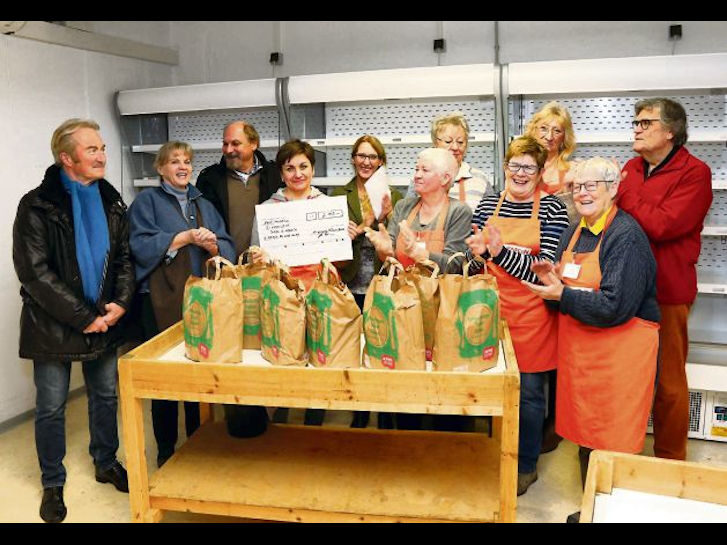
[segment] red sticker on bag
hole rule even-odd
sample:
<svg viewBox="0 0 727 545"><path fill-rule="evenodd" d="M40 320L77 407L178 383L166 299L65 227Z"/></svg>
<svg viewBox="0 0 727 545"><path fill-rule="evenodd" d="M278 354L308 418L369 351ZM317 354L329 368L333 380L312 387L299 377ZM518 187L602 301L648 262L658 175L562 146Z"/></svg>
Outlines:
<svg viewBox="0 0 727 545"><path fill-rule="evenodd" d="M317 358L319 363L324 364L326 363L326 356L319 348L317 351Z"/></svg>
<svg viewBox="0 0 727 545"><path fill-rule="evenodd" d="M274 357L277 358L279 352L277 346L273 345L271 348L271 352L272 351Z"/></svg>
<svg viewBox="0 0 727 545"><path fill-rule="evenodd" d="M209 357L209 348L203 343L199 343L198 348L200 355L205 359Z"/></svg>
<svg viewBox="0 0 727 545"><path fill-rule="evenodd" d="M426 349L425 352L425 356L427 361L431 361L432 359L432 352L434 352L430 349Z"/></svg>
<svg viewBox="0 0 727 545"><path fill-rule="evenodd" d="M392 369L394 369L395 365L395 361L394 358L389 355L382 355L381 360L382 365L387 368Z"/></svg>
<svg viewBox="0 0 727 545"><path fill-rule="evenodd" d="M493 346L488 346L490 347L486 347L483 349L482 358L484 360L491 359L494 355L495 351L495 347Z"/></svg>

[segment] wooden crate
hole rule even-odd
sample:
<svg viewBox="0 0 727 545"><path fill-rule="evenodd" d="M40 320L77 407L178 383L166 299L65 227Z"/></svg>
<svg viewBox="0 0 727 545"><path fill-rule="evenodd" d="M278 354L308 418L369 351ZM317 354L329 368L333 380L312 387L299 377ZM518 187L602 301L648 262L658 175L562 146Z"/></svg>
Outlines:
<svg viewBox="0 0 727 545"><path fill-rule="evenodd" d="M593 522L596 493L610 494L617 488L671 497L688 499L722 505L727 505L727 467L712 466L701 463L688 462L606 451L592 451L590 458L585 488L581 508L580 522Z"/></svg>
<svg viewBox="0 0 727 545"><path fill-rule="evenodd" d="M488 373L397 371L366 369L333 369L261 366L159 360L182 341L182 324L178 323L119 359L122 418L129 483L132 521L159 521L164 510L183 511L287 521L514 521L516 507L519 395L519 375L508 329L502 326L505 368ZM415 431L352 429L337 427L313 427L271 424L265 434L249 440L228 437L224 424L213 422L207 409L202 426L162 468L147 478L142 407L144 398L304 408L493 416L493 435Z"/></svg>

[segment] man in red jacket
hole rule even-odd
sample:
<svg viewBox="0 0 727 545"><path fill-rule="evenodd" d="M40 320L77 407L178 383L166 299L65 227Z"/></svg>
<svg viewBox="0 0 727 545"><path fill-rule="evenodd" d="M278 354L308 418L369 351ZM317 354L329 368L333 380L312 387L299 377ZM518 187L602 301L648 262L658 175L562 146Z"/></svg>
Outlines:
<svg viewBox="0 0 727 545"><path fill-rule="evenodd" d="M622 172L623 179L619 188L618 205L636 219L648 236L657 264L657 298L661 311L660 347L661 359L653 411L654 451L657 457L685 460L687 437L689 422L689 397L685 367L688 348L687 325L689 310L697 294L696 265L700 251L703 222L712 201L711 170L706 164L690 154L684 146L687 140L687 120L685 111L681 104L667 97L640 100L635 106L633 150L640 155L627 162Z"/></svg>

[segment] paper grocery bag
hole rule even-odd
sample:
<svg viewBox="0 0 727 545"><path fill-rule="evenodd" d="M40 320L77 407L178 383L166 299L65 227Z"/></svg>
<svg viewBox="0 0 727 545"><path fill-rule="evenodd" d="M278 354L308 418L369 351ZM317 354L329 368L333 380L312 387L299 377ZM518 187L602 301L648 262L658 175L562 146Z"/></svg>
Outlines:
<svg viewBox="0 0 727 545"><path fill-rule="evenodd" d="M217 256L208 260L206 264L207 270L210 264L215 264L215 278L202 278L190 276L185 285L183 305L183 318L185 349L185 354L190 360L232 363L242 362L242 337L240 333L243 322L243 313L242 296L239 286L239 279L221 276L220 268L223 263L232 269L233 265L222 257Z"/></svg>
<svg viewBox="0 0 727 545"><path fill-rule="evenodd" d="M276 274L276 264L267 262L257 263L250 262L245 264L245 256L258 247L252 246L239 256L238 263L234 268L234 272L239 280L242 293L244 310L243 345L244 349L260 349L262 335L260 313L262 297L262 288L264 283Z"/></svg>
<svg viewBox="0 0 727 545"><path fill-rule="evenodd" d="M262 287L261 314L261 352L264 359L275 365L288 366L303 366L307 363L306 338L306 325L304 287L299 280L291 276L287 268L282 264L277 262L275 274L264 282Z"/></svg>
<svg viewBox="0 0 727 545"><path fill-rule="evenodd" d="M431 362L433 355L434 337L439 306L439 284L438 280L439 266L434 262L430 260L426 260L410 266L404 272L399 274L400 278L406 278L412 281L417 289L419 296L421 305L423 321L425 345L425 355L427 360Z"/></svg>
<svg viewBox="0 0 727 545"><path fill-rule="evenodd" d="M341 282L337 269L325 258L321 263L314 281L306 297L306 342L309 360L316 367L349 368L361 367L361 341L363 317L349 288Z"/></svg>
<svg viewBox="0 0 727 545"><path fill-rule="evenodd" d="M426 370L424 334L421 306L417 289L409 279L402 277L395 278L395 274L403 271L401 264L393 258L388 258L382 269L389 268L387 276L375 275L370 284L365 297L363 313L365 337L366 341L365 350L369 357L371 367L385 369L407 369Z"/></svg>
<svg viewBox="0 0 727 545"><path fill-rule="evenodd" d="M434 369L438 371L461 371L480 372L496 366L499 350L499 296L496 280L492 275L486 273L470 276L468 263L464 269L464 274L443 274L439 278L440 305L436 323L435 340L433 358ZM482 261L478 256L477 260Z"/></svg>

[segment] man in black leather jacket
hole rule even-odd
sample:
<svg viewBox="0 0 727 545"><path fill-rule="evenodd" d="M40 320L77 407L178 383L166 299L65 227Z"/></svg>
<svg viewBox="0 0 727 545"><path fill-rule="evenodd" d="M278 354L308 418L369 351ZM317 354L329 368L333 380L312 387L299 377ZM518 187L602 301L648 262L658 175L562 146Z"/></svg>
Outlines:
<svg viewBox="0 0 727 545"><path fill-rule="evenodd" d="M128 492L126 471L115 458L119 443L117 425L117 348L123 341L120 322L129 307L135 287L134 271L130 258L126 208L118 192L104 179L106 160L105 147L96 122L70 118L55 130L51 142L55 163L49 167L40 186L27 193L20 201L13 229L13 261L21 287L20 292L23 303L20 324L19 356L33 360L36 390L35 429L36 445L44 491L39 515L47 522L61 522L67 515L62 493L67 474L62 462L65 454L65 411L72 361L82 361L89 406L90 450L95 466L96 481L113 484L119 491Z"/></svg>
<svg viewBox="0 0 727 545"><path fill-rule="evenodd" d="M202 170L195 185L202 193L219 211L234 242L237 256L249 248L255 214L255 206L269 199L283 184L278 168L273 161L268 161L259 150L260 138L255 128L245 121L239 120L230 123L223 128L222 157L221 161ZM266 431L268 417L266 409L261 406L223 405L228 431L234 437L253 437Z"/></svg>

